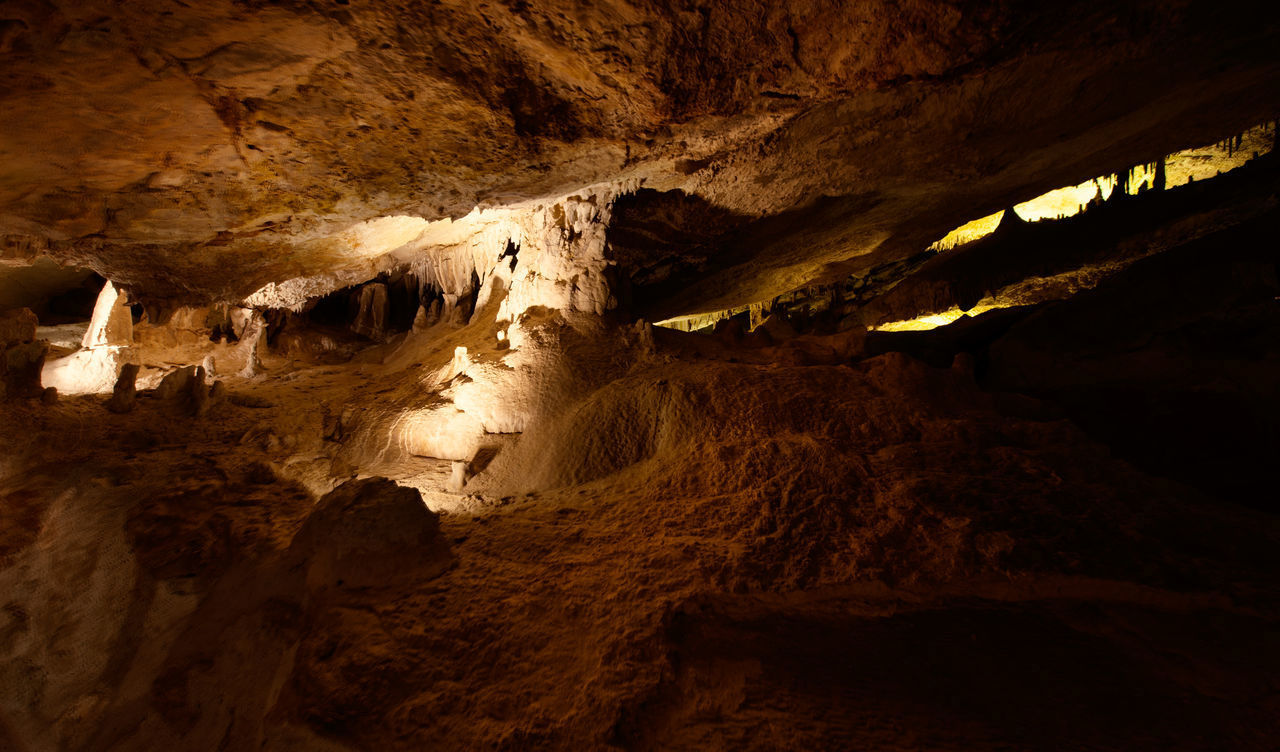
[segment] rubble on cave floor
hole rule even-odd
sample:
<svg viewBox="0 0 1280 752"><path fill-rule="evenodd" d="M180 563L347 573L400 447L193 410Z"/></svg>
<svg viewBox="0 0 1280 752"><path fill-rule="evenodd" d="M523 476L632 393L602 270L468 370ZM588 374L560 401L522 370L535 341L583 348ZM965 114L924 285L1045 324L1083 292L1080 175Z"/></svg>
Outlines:
<svg viewBox="0 0 1280 752"><path fill-rule="evenodd" d="M1271 468L1280 446L1280 155L1277 151L1280 4L1232 7L1204 0L1046 3L981 1L470 3L15 0L0 11L0 155L0 752L165 750L956 750L1274 750L1280 730L1280 520Z"/></svg>
<svg viewBox="0 0 1280 752"><path fill-rule="evenodd" d="M7 733L77 743L106 734L124 746L214 742L276 746L491 746L518 737L535 746L732 747L787 720L815 719L796 744L823 747L870 740L909 747L925 738L973 749L1044 741L1046 732L1085 743L1150 739L1146 718L1170 718L1158 736L1169 749L1193 749L1206 734L1255 747L1271 721L1263 705L1271 663L1265 648L1274 605L1275 523L1260 514L1214 506L1184 486L1140 473L1034 399L1015 404L980 390L966 361L938 369L900 354L782 365L788 342L746 347L701 334L663 333L555 314L525 327L522 347L553 375L539 387L572 393L574 400L509 436L459 493L448 490L453 464L427 458L394 460L368 438L378 411L453 380L456 349L468 347L467 369L508 356L485 319L385 349L377 361L300 365L267 353L265 378L226 378L231 398L199 416L144 390L131 413L110 414L104 396L73 396L52 407L24 403L4 419L28 425L29 449L9 458L2 488L10 510L27 510L7 528L0 579L15 605L4 618L27 636L5 647L5 676L34 688L27 705L5 705L7 719L51 717L49 725L12 725ZM416 536L432 524L352 516L324 500L343 480L395 471L439 517L430 544L450 553L416 565L382 536ZM1029 709L1011 722L983 709L1018 686L1027 709L1072 692L1078 731L1050 732ZM69 714L57 703L92 686L110 688L97 705ZM77 667L54 653L68 640L106 661ZM81 617L100 598L121 604L117 621ZM959 705L925 689L938 681L975 699ZM1115 697L1142 696L1131 717L1110 713ZM112 658L127 634L145 635L130 658ZM19 672L36 660L57 670L41 680ZM1238 699L1229 706L1211 703L1226 681ZM592 376L557 364L610 364ZM70 634L43 631L55 611ZM206 710L212 705L235 722L230 732ZM905 717L917 724L909 737L890 730ZM1180 551L1190 541L1201 551L1193 565ZM1106 682L1112 694L1085 691L1090 682ZM714 723L695 708L719 707ZM1032 656L1052 672L1031 672ZM890 724L869 737L865 724Z"/></svg>

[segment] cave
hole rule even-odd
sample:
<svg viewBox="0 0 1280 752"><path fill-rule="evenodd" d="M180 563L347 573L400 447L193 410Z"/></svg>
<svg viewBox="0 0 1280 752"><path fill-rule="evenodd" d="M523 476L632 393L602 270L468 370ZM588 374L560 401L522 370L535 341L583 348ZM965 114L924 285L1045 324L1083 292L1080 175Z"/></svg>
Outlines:
<svg viewBox="0 0 1280 752"><path fill-rule="evenodd" d="M389 2L385 0L213 0L197 3L12 0L0 6L0 581L0 751L145 750L1275 750L1280 729L1280 170L1280 4L1202 0L909 0Z"/></svg>

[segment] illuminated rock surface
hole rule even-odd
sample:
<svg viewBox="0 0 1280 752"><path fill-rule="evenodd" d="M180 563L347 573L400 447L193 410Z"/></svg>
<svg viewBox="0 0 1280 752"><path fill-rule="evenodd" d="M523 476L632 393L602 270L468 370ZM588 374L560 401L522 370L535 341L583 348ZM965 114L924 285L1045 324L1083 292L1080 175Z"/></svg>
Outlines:
<svg viewBox="0 0 1280 752"><path fill-rule="evenodd" d="M849 3L288 2L116 3L15 2L1 8L0 327L5 386L0 431L0 748L19 750L822 749L1271 750L1280 734L1280 513L1271 467L1280 450L1280 156L1277 152L1280 8L1245 3L915 0Z"/></svg>

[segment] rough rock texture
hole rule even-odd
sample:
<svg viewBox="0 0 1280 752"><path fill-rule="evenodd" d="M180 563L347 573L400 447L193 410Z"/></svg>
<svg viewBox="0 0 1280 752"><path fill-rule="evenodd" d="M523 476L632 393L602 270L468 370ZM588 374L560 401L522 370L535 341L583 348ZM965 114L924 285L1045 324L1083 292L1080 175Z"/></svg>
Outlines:
<svg viewBox="0 0 1280 752"><path fill-rule="evenodd" d="M100 293L82 344L85 349L110 346L125 347L132 345L133 341L132 315L127 299L119 293L111 282L107 282Z"/></svg>
<svg viewBox="0 0 1280 752"><path fill-rule="evenodd" d="M41 380L42 371L45 361L47 345L41 341L11 346L0 352L3 361L0 375L3 379L4 389L3 396L12 399L41 396L44 389Z"/></svg>
<svg viewBox="0 0 1280 752"><path fill-rule="evenodd" d="M0 398L16 399L40 396L42 391L41 374L48 348L46 343L33 341L36 337L38 321L34 313L25 307L0 313Z"/></svg>
<svg viewBox="0 0 1280 752"><path fill-rule="evenodd" d="M918 250L955 225L1032 195L1233 132L1274 116L1276 8L1267 5L1187 0L1114 4L1080 0L1048 6L1021 0L903 0L852 4L815 1L768 5L631 2L396 5L230 2L156 8L147 3L24 2L6 4L3 23L6 123L0 179L0 233L14 258L44 252L100 271L143 297L240 298L269 282L318 274L393 250L410 237L353 238L368 219L406 217L413 223L465 215L475 207L558 199L591 184L643 179L660 199L678 190L705 209L676 225L686 231L709 211L723 230L692 268L705 283L651 292L652 313L688 313L740 305ZM635 269L664 260L644 253Z"/></svg>
<svg viewBox="0 0 1280 752"><path fill-rule="evenodd" d="M1150 471L1173 477L1234 502L1280 512L1269 461L1280 449L1280 363L1271 344L1280 334L1280 254L1271 239L1280 229L1280 212L1274 211L1240 226L1212 234L1140 263L1089 291L1032 313L991 344L985 359L985 380L994 388L1032 393L1064 405L1072 417L1126 457Z"/></svg>
<svg viewBox="0 0 1280 752"><path fill-rule="evenodd" d="M128 351L134 344L132 312L126 297L120 293L112 283L107 282L100 291L79 349L68 355L51 361L44 367L43 380L67 394L102 393L111 390L116 383L122 364L129 358Z"/></svg>
<svg viewBox="0 0 1280 752"><path fill-rule="evenodd" d="M155 391L155 396L161 400L168 401L183 401L188 399L194 383L203 385L204 379L204 374L202 366L186 366L175 370L163 377Z"/></svg>
<svg viewBox="0 0 1280 752"><path fill-rule="evenodd" d="M32 342L36 336L38 321L37 316L28 308L19 308L0 313L0 348L8 348L13 346Z"/></svg>
<svg viewBox="0 0 1280 752"><path fill-rule="evenodd" d="M132 411L136 405L136 380L139 369L138 364L125 364L121 369L118 379L113 389L113 393L106 405L109 412L116 413L126 413Z"/></svg>
<svg viewBox="0 0 1280 752"><path fill-rule="evenodd" d="M898 0L793 2L225 0L197 3L19 0L0 6L0 293L48 278L50 259L75 263L107 277L81 349L53 363L59 400L6 399L0 410L0 748L4 750L827 750L1273 750L1280 735L1280 531L1271 501L1279 406L1276 156L1211 181L1217 160L1180 156L1196 183L1030 226L1012 216L990 241L933 251L952 228L1039 194L1224 138L1276 116L1280 6L1198 0ZM974 309L992 296L1018 304L930 332L866 331L894 318ZM53 332L22 312L0 320L8 357L30 364ZM1216 149L1265 153L1277 130L1262 126ZM39 396L39 367L23 384L8 396ZM685 332L649 324L679 314Z"/></svg>
<svg viewBox="0 0 1280 752"><path fill-rule="evenodd" d="M435 577L450 566L452 557L447 544L441 537L437 515L426 507L417 490L399 486L383 477L346 482L320 499L290 546L289 555L298 559L305 568L307 588L318 590L392 585L405 580L422 581Z"/></svg>
<svg viewBox="0 0 1280 752"><path fill-rule="evenodd" d="M1276 190L1280 185L1280 152L1271 152L1225 175L1163 191L1150 191L1133 197L1116 190L1109 199L1071 218L1027 223L1008 211L994 234L934 256L898 284L859 307L859 317L869 325L908 320L957 308L967 311L993 302L1005 307L1065 298L1092 286L1134 262L1274 210Z"/></svg>
<svg viewBox="0 0 1280 752"><path fill-rule="evenodd" d="M293 481L316 469L336 479L374 470L375 454L343 453L358 438L325 426L323 408L341 425L410 391L423 395L422 367L451 362L418 346L409 364L360 364L361 379L331 367L304 369L296 378L241 382L267 406L230 408L218 421L172 421L157 400L108 421L97 401L69 399L50 409L0 413L5 429L20 423L32 439L6 457L0 571L0 706L6 735L33 749L200 747L298 748L737 749L757 742L778 748L1053 749L1062 741L1105 749L1267 749L1278 732L1273 711L1276 521L1260 513L1214 505L1185 487L1136 472L1068 422L1010 417L966 375L890 354L856 365L778 366L780 348L728 349L712 338L673 332L642 338L636 328L582 330L553 316L528 327L525 340L618 370L567 369L542 385L577 404L530 425L516 453L544 452L546 471L523 477L502 456L473 462L474 480L541 488L536 494L468 498L444 492L451 463L414 478L428 502L452 511L434 517L414 492L377 479L347 482L321 501ZM472 345L473 366L505 351ZM73 433L82 438L53 457L47 449ZM1070 723L1057 715L1064 696L1070 700Z"/></svg>

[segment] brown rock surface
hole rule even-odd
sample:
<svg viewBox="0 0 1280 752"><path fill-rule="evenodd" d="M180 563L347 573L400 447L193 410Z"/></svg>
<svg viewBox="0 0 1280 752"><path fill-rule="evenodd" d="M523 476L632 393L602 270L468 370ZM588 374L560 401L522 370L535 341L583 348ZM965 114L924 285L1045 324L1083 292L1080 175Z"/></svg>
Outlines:
<svg viewBox="0 0 1280 752"><path fill-rule="evenodd" d="M1188 0L1128 4L926 0L862 3L795 2L780 5L540 2L418 5L212 2L158 9L146 3L23 2L5 5L3 170L0 174L0 234L99 271L143 296L238 299L267 282L323 272L354 260L346 230L380 216L460 217L476 206L555 198L594 183L642 177L658 196L681 189L719 219L702 285L655 292L655 315L748 303L914 252L958 223L1022 198L1234 131L1273 116L1275 8ZM641 248L634 269L656 262L655 251Z"/></svg>
<svg viewBox="0 0 1280 752"><path fill-rule="evenodd" d="M754 738L782 747L1052 748L1056 738L1106 748L1202 749L1205 737L1262 750L1278 730L1266 704L1271 693L1275 523L1269 516L1209 504L1183 487L1137 473L1064 421L1040 422L1005 417L966 377L891 354L854 367L732 363L682 354L664 336L640 367L599 387L576 384L580 406L525 436L526 452L542 448L545 475L511 476L503 451L477 476L533 482L545 490L476 502L443 493L449 462L424 497L448 510L436 518L413 491L376 478L346 483L320 500L276 473L301 474L296 458L341 451L310 406L345 394L361 412L379 405L393 380L420 391L419 370L367 366L383 377L355 383L320 367L286 381L244 383L276 406L231 409L218 421L159 421L147 406L103 422L100 404L72 400L30 413L0 412L6 430L21 422L31 440L8 459L24 472L3 477L4 547L1 707L8 733L27 746L126 749L174 745L293 748L739 748ZM574 339L553 318L542 332L589 361L588 347L618 359L626 340ZM1067 697L1074 717L1065 727L1045 708ZM68 434L80 437L54 459L46 452ZM258 443L265 425L280 439ZM692 347L700 337L671 332Z"/></svg>
<svg viewBox="0 0 1280 752"><path fill-rule="evenodd" d="M304 562L307 586L316 590L386 586L402 582L406 577L419 582L427 580L448 568L452 560L447 544L441 537L437 515L426 507L418 491L397 485L383 477L345 482L320 499L291 545L289 553Z"/></svg>
<svg viewBox="0 0 1280 752"><path fill-rule="evenodd" d="M0 313L0 350L13 346L32 342L36 336L38 321L36 316L30 309L20 308Z"/></svg>
<svg viewBox="0 0 1280 752"><path fill-rule="evenodd" d="M44 365L47 348L47 344L43 342L31 342L12 346L0 352L2 360L0 371L5 388L3 394L10 399L42 396L43 388L41 381L41 372Z"/></svg>
<svg viewBox="0 0 1280 752"><path fill-rule="evenodd" d="M138 364L123 364L111 397L106 404L107 409L113 413L124 413L131 412L136 405L136 380L139 369Z"/></svg>
<svg viewBox="0 0 1280 752"><path fill-rule="evenodd" d="M1274 153L1280 6L1200 0L885 0L834 2L235 0L188 3L16 0L0 7L0 297L66 316L53 331L22 310L0 318L6 397L38 397L45 340L86 345L42 371L58 400L5 399L0 415L0 748L20 750L965 750L1273 750L1280 733L1280 534L1269 467L1280 448L1277 160ZM989 239L936 252L927 246L958 225L1053 189L1215 141L1178 162L1196 184L1119 200L1075 218L1006 225ZM1009 307L928 331L873 329L894 319L954 313L988 299ZM81 298L101 280L106 278L92 322Z"/></svg>

